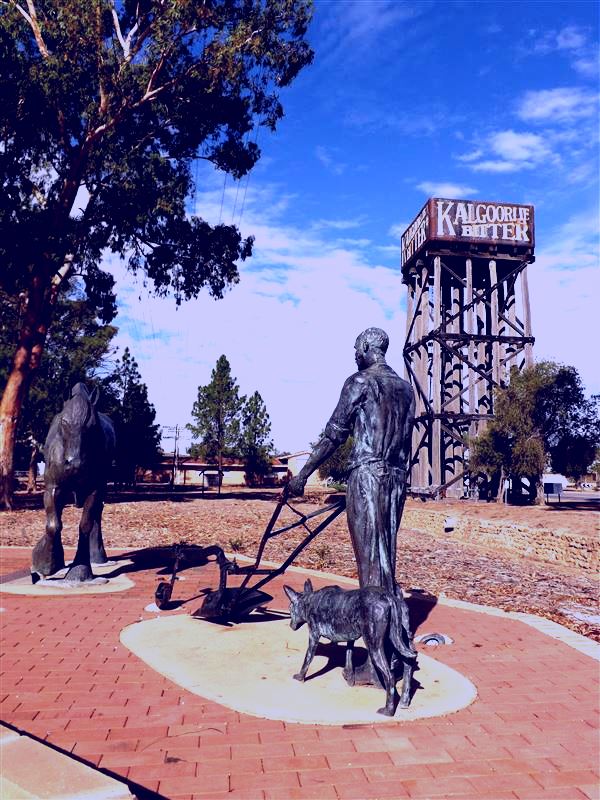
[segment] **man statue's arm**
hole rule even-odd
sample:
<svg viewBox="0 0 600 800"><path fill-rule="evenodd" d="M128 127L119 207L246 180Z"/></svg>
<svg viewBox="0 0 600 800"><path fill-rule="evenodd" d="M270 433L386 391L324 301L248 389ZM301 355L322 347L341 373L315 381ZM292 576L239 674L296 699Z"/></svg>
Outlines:
<svg viewBox="0 0 600 800"><path fill-rule="evenodd" d="M410 459L411 446L412 442L412 433L414 424L416 401L415 394L413 389L409 384L409 402L404 426L403 439L408 451L408 458Z"/></svg>
<svg viewBox="0 0 600 800"><path fill-rule="evenodd" d="M354 413L363 389L363 382L353 374L344 384L338 404L326 426L324 434L317 443L303 468L288 482L287 491L290 496L298 496L303 494L305 485L308 478L349 436Z"/></svg>
<svg viewBox="0 0 600 800"><path fill-rule="evenodd" d="M288 484L287 488L289 496L299 496L303 494L305 485L308 478L338 447L339 443L332 441L327 435L323 435L314 448L309 458L304 466L297 475L291 478Z"/></svg>

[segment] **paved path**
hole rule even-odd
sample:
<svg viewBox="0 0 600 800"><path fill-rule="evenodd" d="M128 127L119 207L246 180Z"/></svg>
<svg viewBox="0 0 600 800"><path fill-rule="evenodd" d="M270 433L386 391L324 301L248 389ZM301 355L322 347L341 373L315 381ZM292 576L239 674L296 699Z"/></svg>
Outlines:
<svg viewBox="0 0 600 800"><path fill-rule="evenodd" d="M120 593L87 596L43 598L0 594L2 632L1 717L8 724L127 781L132 792L143 799L155 792L166 798L286 800L290 798L461 798L579 800L600 798L598 759L600 751L598 699L599 663L586 654L508 615L495 616L442 604L413 603L411 612L422 618L418 633L441 631L454 639L454 644L426 651L468 677L477 686L478 698L471 706L446 717L402 723L336 726L291 724L244 715L187 692L149 668L119 642L119 632L128 624L155 616L144 609L152 600L157 577L155 568L129 574L136 587ZM210 570L189 570L173 597L186 597L211 582ZM29 550L10 547L0 551L3 575L28 565ZM272 606L286 608L279 582ZM297 573L285 579L301 587L303 577Z"/></svg>

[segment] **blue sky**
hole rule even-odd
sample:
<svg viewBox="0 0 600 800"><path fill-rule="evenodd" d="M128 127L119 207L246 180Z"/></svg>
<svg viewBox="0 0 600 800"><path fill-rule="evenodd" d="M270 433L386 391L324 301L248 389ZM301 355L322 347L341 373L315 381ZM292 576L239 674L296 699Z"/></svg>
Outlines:
<svg viewBox="0 0 600 800"><path fill-rule="evenodd" d="M203 297L176 310L172 301L155 299L139 281L120 275L119 347L131 346L162 425L187 424L199 384L205 384L219 355L226 354L243 393L261 391L271 417L277 449L300 450L316 439L336 402L342 382L354 370L353 345L357 333L373 324L386 328L391 339L388 361L401 373L405 318L405 292L400 273L399 236L430 195L534 204L536 216L536 262L529 269L536 359L551 358L577 366L589 391L600 392L598 357L598 9L596 2L401 2L397 0L317 0L310 36L316 59L282 95L285 115L274 136L261 128L258 141L264 156L249 177L238 183L200 167L194 209L210 221L236 222L244 234L256 235L255 256L240 267L241 281L221 302Z"/></svg>

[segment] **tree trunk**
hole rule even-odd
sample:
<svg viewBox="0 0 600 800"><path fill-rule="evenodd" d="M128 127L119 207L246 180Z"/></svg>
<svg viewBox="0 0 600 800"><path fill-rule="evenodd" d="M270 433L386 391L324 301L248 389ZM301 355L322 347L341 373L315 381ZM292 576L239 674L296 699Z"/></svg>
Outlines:
<svg viewBox="0 0 600 800"><path fill-rule="evenodd" d="M13 360L12 369L8 377L0 403L0 507L12 509L13 481L13 458L17 427L23 405L31 379L40 363L45 341L50 313L49 290L49 281L44 281L39 271L33 275L28 293L26 309L17 347Z"/></svg>
<svg viewBox="0 0 600 800"><path fill-rule="evenodd" d="M37 444L33 444L32 448L28 472L27 492L31 493L35 491L37 487L36 483L38 474L38 465L40 450Z"/></svg>
<svg viewBox="0 0 600 800"><path fill-rule="evenodd" d="M530 480L531 491L532 501L534 505L543 505L544 501L543 486L543 482L536 476L531 476L529 480Z"/></svg>
<svg viewBox="0 0 600 800"><path fill-rule="evenodd" d="M218 456L218 497L221 493L222 477L223 473L222 472L222 464L223 460L222 451L219 447Z"/></svg>
<svg viewBox="0 0 600 800"><path fill-rule="evenodd" d="M503 501L505 474L503 466L500 472L500 476L498 489L496 497L496 502L501 502Z"/></svg>
<svg viewBox="0 0 600 800"><path fill-rule="evenodd" d="M28 370L13 367L8 379L0 404L0 505L10 510L13 506L12 502L13 488L13 457L17 426L27 388L27 376Z"/></svg>

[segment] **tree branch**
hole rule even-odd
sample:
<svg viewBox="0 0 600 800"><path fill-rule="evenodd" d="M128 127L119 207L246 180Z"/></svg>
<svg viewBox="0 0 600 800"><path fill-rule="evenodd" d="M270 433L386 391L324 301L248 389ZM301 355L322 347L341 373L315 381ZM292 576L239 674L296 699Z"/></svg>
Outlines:
<svg viewBox="0 0 600 800"><path fill-rule="evenodd" d="M70 253L65 256L63 264L56 272L52 278L51 283L51 302L54 302L59 291L60 287L72 272L75 255L74 253Z"/></svg>
<svg viewBox="0 0 600 800"><path fill-rule="evenodd" d="M41 53L44 57L48 57L49 54L43 40L35 14L35 8L33 7L33 3L28 3L30 10L33 8L34 16L30 15L27 11L14 0L0 0L0 4L12 7L18 11L31 27L37 42Z"/></svg>
<svg viewBox="0 0 600 800"><path fill-rule="evenodd" d="M111 12L113 20L113 23L118 40L123 50L124 57L127 58L130 44L130 38L138 23L133 27L128 36L126 41L123 37L117 12L113 2L111 6Z"/></svg>
<svg viewBox="0 0 600 800"><path fill-rule="evenodd" d="M15 7L24 17L28 22L32 30L41 55L45 58L49 58L49 52L44 41L38 21L36 11L33 0L27 0L27 6L30 14L26 13L23 8L16 3L12 3Z"/></svg>

